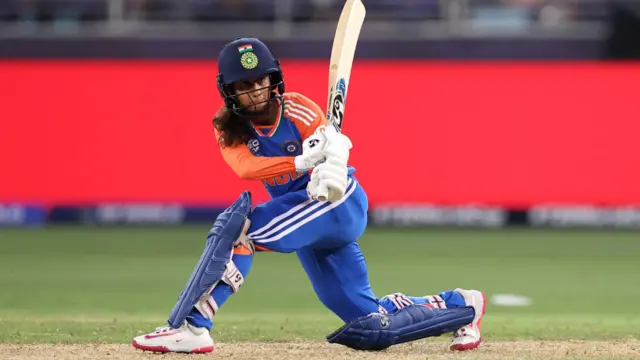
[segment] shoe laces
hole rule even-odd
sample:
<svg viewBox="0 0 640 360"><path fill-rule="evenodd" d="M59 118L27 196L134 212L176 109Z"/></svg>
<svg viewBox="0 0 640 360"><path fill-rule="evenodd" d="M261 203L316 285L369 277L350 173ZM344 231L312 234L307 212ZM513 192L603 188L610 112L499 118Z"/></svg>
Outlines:
<svg viewBox="0 0 640 360"><path fill-rule="evenodd" d="M463 337L467 335L466 332L468 324L467 326L461 328L454 332L453 337L456 338Z"/></svg>
<svg viewBox="0 0 640 360"><path fill-rule="evenodd" d="M169 326L161 326L156 328L155 331L156 334L164 333L171 330L175 330Z"/></svg>
<svg viewBox="0 0 640 360"><path fill-rule="evenodd" d="M155 333L157 334L166 333L167 331L178 330L175 328L170 327L172 326L165 325L166 326L161 326L156 328Z"/></svg>
<svg viewBox="0 0 640 360"><path fill-rule="evenodd" d="M163 333L172 330L177 330L187 325L187 321L185 320L182 325L178 328L172 328L172 327L167 325L159 327L158 326L155 330L155 333Z"/></svg>

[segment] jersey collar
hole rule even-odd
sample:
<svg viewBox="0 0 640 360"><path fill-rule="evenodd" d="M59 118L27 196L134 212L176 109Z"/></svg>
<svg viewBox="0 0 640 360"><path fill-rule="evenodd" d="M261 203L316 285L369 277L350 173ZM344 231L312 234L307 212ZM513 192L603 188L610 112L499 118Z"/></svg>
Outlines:
<svg viewBox="0 0 640 360"><path fill-rule="evenodd" d="M284 110L284 101L280 101L280 104L281 108L276 121L269 132L269 133L265 134L251 122L250 123L250 124L254 131L258 136L265 137L272 137L277 131L280 125Z"/></svg>

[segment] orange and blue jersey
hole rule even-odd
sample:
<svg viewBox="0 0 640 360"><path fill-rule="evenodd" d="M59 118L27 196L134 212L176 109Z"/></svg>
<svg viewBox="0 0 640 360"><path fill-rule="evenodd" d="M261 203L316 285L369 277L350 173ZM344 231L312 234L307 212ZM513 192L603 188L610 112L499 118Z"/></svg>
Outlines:
<svg viewBox="0 0 640 360"><path fill-rule="evenodd" d="M319 126L327 124L324 113L316 103L299 93L285 93L279 104L280 108L276 122L271 126L252 126L255 136L240 146L221 148L222 155L227 164L243 179L260 180L272 198L280 196L287 193L304 189L309 179L309 171L297 172L294 163L294 157L302 153L302 144L305 139L312 135ZM220 134L216 131L215 135L218 139Z"/></svg>

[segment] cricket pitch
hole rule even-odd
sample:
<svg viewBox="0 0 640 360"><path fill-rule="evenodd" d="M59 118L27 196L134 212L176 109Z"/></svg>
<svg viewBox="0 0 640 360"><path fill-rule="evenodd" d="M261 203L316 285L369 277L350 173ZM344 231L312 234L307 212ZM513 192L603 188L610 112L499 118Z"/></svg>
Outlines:
<svg viewBox="0 0 640 360"><path fill-rule="evenodd" d="M187 358L252 359L272 360L323 359L341 360L354 359L370 359L437 360L454 359L458 360L471 359L520 359L524 360L577 359L640 359L640 340L629 339L610 341L533 341L529 340L515 341L487 341L479 349L466 352L451 352L446 349L447 343L442 341L421 341L395 346L382 352L364 352L354 351L338 345L333 345L321 342L256 342L222 343L216 344L215 353L192 355ZM39 359L126 359L130 360L145 359L186 359L185 354L162 354L140 351L127 344L95 344L77 345L57 344L13 345L1 344L0 349L0 358L8 360Z"/></svg>

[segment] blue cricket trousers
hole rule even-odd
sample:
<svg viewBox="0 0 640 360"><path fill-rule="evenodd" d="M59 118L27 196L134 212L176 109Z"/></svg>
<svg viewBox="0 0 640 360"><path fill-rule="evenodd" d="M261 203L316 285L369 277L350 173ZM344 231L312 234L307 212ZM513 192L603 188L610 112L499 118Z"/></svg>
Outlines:
<svg viewBox="0 0 640 360"><path fill-rule="evenodd" d="M258 206L250 214L251 225L248 231L248 235L259 249L287 253L295 252L308 276L320 301L346 323L374 312L393 312L411 303L420 304L431 303L441 307L443 303L449 308L465 306L465 300L454 291L441 292L433 302L426 297L411 297L397 292L379 299L375 296L371 288L365 261L357 241L366 228L368 203L366 194L355 178L350 175L346 193L343 198L334 203L313 201L309 199L305 189L280 196ZM218 306L222 306L232 294L231 286L221 282L210 293ZM246 276L250 271L253 255L234 253L233 260L240 272ZM212 321L204 317L194 308L187 320L197 326L212 328Z"/></svg>
<svg viewBox="0 0 640 360"><path fill-rule="evenodd" d="M295 252L308 276L317 295L321 302L346 322L379 310L377 297L372 292L363 255L356 240L363 234L367 224L368 199L365 192L354 177L350 176L345 196L335 203L314 201L309 198L305 190L289 193L271 200L256 207L250 216L251 224L248 235L257 245L272 251L288 253Z"/></svg>

